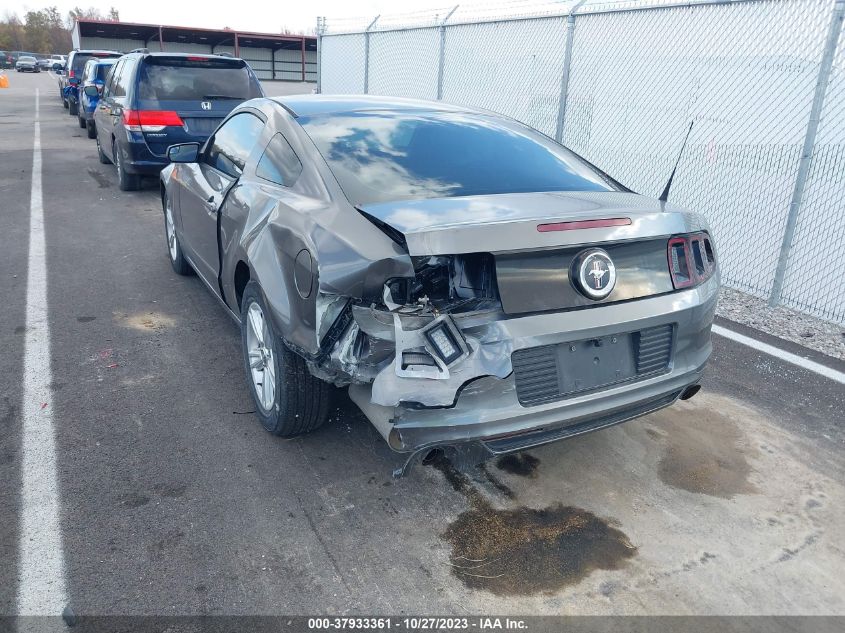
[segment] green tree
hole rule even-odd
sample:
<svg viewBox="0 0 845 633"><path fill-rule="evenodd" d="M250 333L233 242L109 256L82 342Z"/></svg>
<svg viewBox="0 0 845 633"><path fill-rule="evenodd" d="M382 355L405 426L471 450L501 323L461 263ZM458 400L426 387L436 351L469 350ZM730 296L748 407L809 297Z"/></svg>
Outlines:
<svg viewBox="0 0 845 633"><path fill-rule="evenodd" d="M0 50L19 50L46 54L55 53L65 53L71 49L71 40L70 31L66 26L59 11L54 5L40 10L30 10L25 13L23 23L16 13L6 12L0 21Z"/></svg>
<svg viewBox="0 0 845 633"><path fill-rule="evenodd" d="M24 39L23 28L16 14L12 14L7 12L0 23L0 49L5 50L22 50L24 47Z"/></svg>
<svg viewBox="0 0 845 633"><path fill-rule="evenodd" d="M50 53L51 41L46 17L43 11L28 11L25 15L25 24L24 28L25 36L26 50L39 53Z"/></svg>

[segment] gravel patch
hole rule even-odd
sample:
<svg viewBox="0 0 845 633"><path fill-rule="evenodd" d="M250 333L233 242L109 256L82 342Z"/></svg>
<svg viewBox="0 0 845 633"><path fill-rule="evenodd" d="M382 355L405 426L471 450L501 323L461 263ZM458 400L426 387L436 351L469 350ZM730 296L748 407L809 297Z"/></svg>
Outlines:
<svg viewBox="0 0 845 633"><path fill-rule="evenodd" d="M770 308L766 301L734 289L722 287L716 315L727 319L754 328L771 335L797 343L835 358L845 360L845 326L823 320L783 307Z"/></svg>

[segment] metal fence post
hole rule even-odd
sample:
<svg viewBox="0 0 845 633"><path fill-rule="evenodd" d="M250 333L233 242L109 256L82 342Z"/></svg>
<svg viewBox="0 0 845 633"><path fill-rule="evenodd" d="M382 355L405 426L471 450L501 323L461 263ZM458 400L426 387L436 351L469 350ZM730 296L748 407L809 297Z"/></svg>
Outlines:
<svg viewBox="0 0 845 633"><path fill-rule="evenodd" d="M446 23L459 7L459 5L455 5L440 23L439 32L440 37L439 60L437 83L437 100L442 100L445 61Z"/></svg>
<svg viewBox="0 0 845 633"><path fill-rule="evenodd" d="M774 280L768 303L773 307L780 303L790 252L794 238L799 214L822 112L835 56L845 17L845 0L836 0L832 14L824 50L821 61L807 128L800 158L797 176L788 212L786 226L775 273Z"/></svg>
<svg viewBox="0 0 845 633"><path fill-rule="evenodd" d="M325 17L318 17L317 18L317 70L316 93L320 94L322 92L321 88L322 62L322 38L325 27Z"/></svg>
<svg viewBox="0 0 845 633"><path fill-rule="evenodd" d="M369 25L365 31L365 43L364 41L365 48L364 55L365 59L364 61L365 65L364 70L364 88L363 90L364 94L368 94L369 88L369 62L370 40L370 30L373 28L380 16L378 14Z"/></svg>
<svg viewBox="0 0 845 633"><path fill-rule="evenodd" d="M568 87L570 76L572 52L575 26L575 13L587 0L582 0L574 5L567 16L563 68L561 80L561 90L559 100L559 108L555 136L557 142L562 143L566 110L568 95Z"/></svg>

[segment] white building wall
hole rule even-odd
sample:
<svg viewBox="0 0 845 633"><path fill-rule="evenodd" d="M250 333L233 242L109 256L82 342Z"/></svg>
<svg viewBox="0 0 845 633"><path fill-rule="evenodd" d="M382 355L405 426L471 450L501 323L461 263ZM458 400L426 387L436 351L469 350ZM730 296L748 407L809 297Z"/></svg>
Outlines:
<svg viewBox="0 0 845 633"><path fill-rule="evenodd" d="M211 45L186 43L175 41L164 41L162 47L165 52L196 53L197 54L211 54ZM156 41L150 43L149 47L152 52L158 50L158 42Z"/></svg>
<svg viewBox="0 0 845 633"><path fill-rule="evenodd" d="M74 47L80 49L91 49L114 50L122 52L128 52L134 49L147 46L143 40L137 39L123 39L85 36L74 40ZM153 41L149 46L153 50L158 50L158 41Z"/></svg>
<svg viewBox="0 0 845 633"><path fill-rule="evenodd" d="M282 49L275 51L275 71L276 69L275 79L279 80L302 81L302 59L300 50L292 50Z"/></svg>
<svg viewBox="0 0 845 633"><path fill-rule="evenodd" d="M272 50L268 48L259 48L240 46L240 57L246 61L253 70L258 78L263 80L272 79Z"/></svg>

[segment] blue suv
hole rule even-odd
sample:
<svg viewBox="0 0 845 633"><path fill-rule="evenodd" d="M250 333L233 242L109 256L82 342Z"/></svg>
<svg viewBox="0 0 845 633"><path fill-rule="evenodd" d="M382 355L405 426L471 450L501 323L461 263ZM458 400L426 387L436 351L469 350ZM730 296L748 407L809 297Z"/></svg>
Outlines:
<svg viewBox="0 0 845 633"><path fill-rule="evenodd" d="M245 100L265 96L254 73L244 60L228 56L172 53L151 53L144 48L125 55L119 59L109 75L94 115L95 132L100 163L114 163L118 172L120 189L126 191L139 189L142 175L155 176L168 164L167 149L170 145L189 142L204 143L231 110Z"/></svg>
<svg viewBox="0 0 845 633"><path fill-rule="evenodd" d="M86 64L82 73L79 96L78 120L80 127L86 129L88 138L92 139L96 137L93 115L102 92L109 72L117 60L113 59L100 59L92 58Z"/></svg>
<svg viewBox="0 0 845 633"><path fill-rule="evenodd" d="M80 83L83 70L88 60L95 58L101 59L112 58L117 59L123 54L115 51L101 50L74 50L69 53L65 70L59 77L59 94L65 108L67 108L71 116L78 116L79 94L78 87Z"/></svg>

